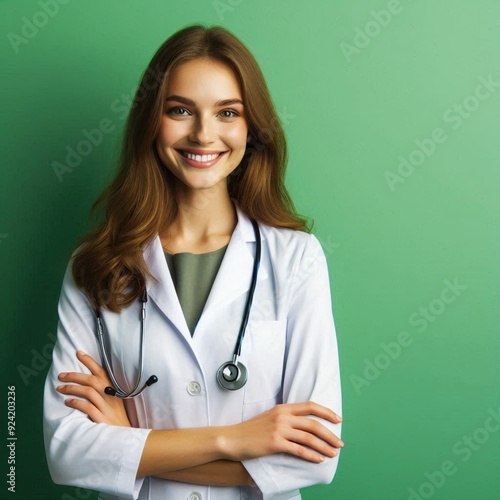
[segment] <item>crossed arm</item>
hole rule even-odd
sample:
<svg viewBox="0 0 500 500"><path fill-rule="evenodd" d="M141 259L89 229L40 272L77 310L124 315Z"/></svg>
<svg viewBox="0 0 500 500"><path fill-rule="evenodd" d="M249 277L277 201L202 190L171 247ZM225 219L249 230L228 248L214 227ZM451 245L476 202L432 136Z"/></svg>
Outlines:
<svg viewBox="0 0 500 500"><path fill-rule="evenodd" d="M137 473L138 477L149 476L195 484L207 484L221 486L255 484L241 462L276 453L286 453L310 462L321 463L325 457L335 457L344 443L321 423L310 417L319 417L336 424L343 420L331 410L313 402L278 405L248 420L236 425L167 430L152 430L149 434L144 447ZM85 413L92 422L120 426L131 427L123 402L119 398L104 394L104 387L111 385L107 372L91 357L79 351L77 355L79 361L89 369L91 374L75 372L58 374L62 384L56 388L62 395L75 396L82 399L69 398L64 402L67 406Z"/></svg>

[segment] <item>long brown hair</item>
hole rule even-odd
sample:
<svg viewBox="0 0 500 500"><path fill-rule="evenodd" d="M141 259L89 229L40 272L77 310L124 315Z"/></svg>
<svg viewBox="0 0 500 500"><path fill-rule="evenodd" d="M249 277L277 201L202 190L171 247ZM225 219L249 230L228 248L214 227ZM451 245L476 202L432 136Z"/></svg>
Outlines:
<svg viewBox="0 0 500 500"><path fill-rule="evenodd" d="M270 226L309 231L307 221L296 214L293 204L284 184L287 150L285 136L262 73L252 54L233 34L223 28L195 25L180 30L168 39L158 50L147 67L137 91L126 123L117 175L93 204L91 213L96 213L100 208L101 221L93 230L80 239L81 245L73 260L72 271L76 285L87 294L93 307L103 307L117 313L142 295L147 278L156 280L147 267L141 251L175 219L178 210L172 190L172 175L162 164L156 151L155 141L159 132L169 74L181 63L198 58L209 58L226 64L233 72L241 88L247 122L251 139L241 163L228 178L228 193L248 216Z"/></svg>

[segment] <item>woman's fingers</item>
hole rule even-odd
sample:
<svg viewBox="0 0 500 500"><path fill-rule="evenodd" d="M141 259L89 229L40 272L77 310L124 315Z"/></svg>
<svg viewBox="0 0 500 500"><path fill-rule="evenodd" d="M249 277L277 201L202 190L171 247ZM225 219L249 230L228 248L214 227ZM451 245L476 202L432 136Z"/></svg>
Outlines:
<svg viewBox="0 0 500 500"><path fill-rule="evenodd" d="M106 416L107 404L103 397L93 387L80 385L69 385L61 385L56 388L57 391L64 395L76 396L84 399L76 399L70 398L65 400L65 404L69 407L76 409L86 414L93 422L98 423L106 422Z"/></svg>
<svg viewBox="0 0 500 500"><path fill-rule="evenodd" d="M310 434L299 431L296 431L293 437L284 443L285 447L284 452L312 462L319 463L323 462L325 456L331 458L337 455L337 451L320 442L320 440L315 440Z"/></svg>
<svg viewBox="0 0 500 500"><path fill-rule="evenodd" d="M95 376L84 373L74 372L70 372L64 373L64 372L59 374L58 378L62 381L68 383L68 382L94 387L97 389L102 385L99 381Z"/></svg>
<svg viewBox="0 0 500 500"><path fill-rule="evenodd" d="M291 419L289 422L290 427L300 429L308 432L320 438L329 444L334 447L342 447L344 444L338 437L319 421L311 417L319 417L329 421L335 424L340 423L341 417L336 414L331 410L323 406L313 402L308 402L304 403L297 403L277 405L271 411L276 419L286 420Z"/></svg>
<svg viewBox="0 0 500 500"><path fill-rule="evenodd" d="M86 414L93 422L98 423L107 423L107 420L105 416L98 408L88 401L70 398L65 401L66 406L70 407L79 411Z"/></svg>
<svg viewBox="0 0 500 500"><path fill-rule="evenodd" d="M86 399L100 411L103 411L105 407L105 402L101 394L92 387L80 385L73 385L70 384L66 385L60 385L55 389L62 394L75 396Z"/></svg>
<svg viewBox="0 0 500 500"><path fill-rule="evenodd" d="M303 416L312 415L325 419L333 423L338 423L342 422L342 418L330 409L326 407L316 403L312 401L301 403L291 403L280 406L286 407L289 411L295 415L299 416Z"/></svg>
<svg viewBox="0 0 500 500"><path fill-rule="evenodd" d="M105 369L98 363L89 355L80 350L78 350L76 354L78 359L90 370L92 374L99 378L105 379L105 380L109 381L108 375Z"/></svg>
<svg viewBox="0 0 500 500"><path fill-rule="evenodd" d="M282 451L296 455L303 459L315 462L321 462L325 456L332 458L338 454L337 449L343 447L345 443L320 422L308 416L298 416L291 414L289 415L280 417L282 421L282 435L285 439L287 449ZM279 410L283 413L283 408Z"/></svg>
<svg viewBox="0 0 500 500"><path fill-rule="evenodd" d="M105 388L111 384L106 371L90 356L81 351L77 351L77 358L90 370L92 375L86 373L76 372L60 373L58 377L61 381L94 387L99 392L103 392Z"/></svg>
<svg viewBox="0 0 500 500"><path fill-rule="evenodd" d="M291 429L286 437L288 442L292 443L292 449L296 448L297 444L301 449L305 447L305 451L299 450L302 456L304 453L309 456L314 457L313 461L321 461L324 456L332 458L338 454L338 452L335 447L327 443L326 441L314 434L305 430L294 428L296 429Z"/></svg>
<svg viewBox="0 0 500 500"><path fill-rule="evenodd" d="M296 417L296 420L294 424L294 428L301 430L319 439L321 442L334 448L340 448L344 446L343 441L320 422L309 417Z"/></svg>

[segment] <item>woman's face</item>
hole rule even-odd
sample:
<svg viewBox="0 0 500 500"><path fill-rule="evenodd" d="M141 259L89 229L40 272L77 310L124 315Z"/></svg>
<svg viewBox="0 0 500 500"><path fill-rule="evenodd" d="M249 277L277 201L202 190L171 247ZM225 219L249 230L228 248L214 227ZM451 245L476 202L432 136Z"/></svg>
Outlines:
<svg viewBox="0 0 500 500"><path fill-rule="evenodd" d="M221 183L226 183L227 176L238 166L244 155L248 134L248 128L244 113L243 100L238 83L233 73L225 64L209 59L195 59L181 64L170 74L159 134L156 140L156 145L159 156L168 169L186 186L193 190L211 188Z"/></svg>

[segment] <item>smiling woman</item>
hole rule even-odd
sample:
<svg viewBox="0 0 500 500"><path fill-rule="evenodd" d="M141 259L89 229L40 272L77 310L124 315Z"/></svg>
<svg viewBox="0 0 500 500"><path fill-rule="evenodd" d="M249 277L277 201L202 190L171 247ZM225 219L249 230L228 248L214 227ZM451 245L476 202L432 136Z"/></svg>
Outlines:
<svg viewBox="0 0 500 500"><path fill-rule="evenodd" d="M259 67L248 50L234 35L219 27L190 26L173 35L158 50L144 74L128 119L118 174L92 207L103 209L100 223L82 239L67 268L60 297L58 333L51 367L45 384L44 435L49 468L54 482L99 490L103 499L147 498L300 499L299 488L333 480L340 447L341 403L338 358L326 260L318 240L308 232L305 220L296 214L284 184L287 151L284 134Z"/></svg>

